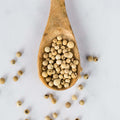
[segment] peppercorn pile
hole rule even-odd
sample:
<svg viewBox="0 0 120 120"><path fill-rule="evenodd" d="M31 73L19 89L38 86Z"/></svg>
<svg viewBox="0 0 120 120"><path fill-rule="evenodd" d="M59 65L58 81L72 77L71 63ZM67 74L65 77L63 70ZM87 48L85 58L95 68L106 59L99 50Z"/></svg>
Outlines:
<svg viewBox="0 0 120 120"><path fill-rule="evenodd" d="M46 46L44 50L45 51L43 55L42 68L42 75L45 79L47 83L50 87L57 87L59 89L64 88L68 88L70 85L72 79L76 79L78 75L77 70L77 69L79 62L78 60L74 58L73 49L75 45L73 41L69 41L64 39L60 36L54 38L50 47Z"/></svg>

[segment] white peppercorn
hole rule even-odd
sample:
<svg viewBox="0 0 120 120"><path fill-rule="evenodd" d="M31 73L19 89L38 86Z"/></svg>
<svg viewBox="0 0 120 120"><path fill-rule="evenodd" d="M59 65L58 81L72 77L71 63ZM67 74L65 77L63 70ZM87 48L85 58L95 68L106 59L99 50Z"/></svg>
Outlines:
<svg viewBox="0 0 120 120"><path fill-rule="evenodd" d="M49 53L50 51L50 47L45 47L45 52Z"/></svg>
<svg viewBox="0 0 120 120"><path fill-rule="evenodd" d="M53 82L51 80L48 85L51 87L53 86Z"/></svg>
<svg viewBox="0 0 120 120"><path fill-rule="evenodd" d="M71 40L70 43L69 41L67 45L68 47L69 48L74 48L74 44Z"/></svg>
<svg viewBox="0 0 120 120"><path fill-rule="evenodd" d="M62 40L62 36L57 36L57 40Z"/></svg>
<svg viewBox="0 0 120 120"><path fill-rule="evenodd" d="M46 78L48 76L47 72L42 72L42 76Z"/></svg>

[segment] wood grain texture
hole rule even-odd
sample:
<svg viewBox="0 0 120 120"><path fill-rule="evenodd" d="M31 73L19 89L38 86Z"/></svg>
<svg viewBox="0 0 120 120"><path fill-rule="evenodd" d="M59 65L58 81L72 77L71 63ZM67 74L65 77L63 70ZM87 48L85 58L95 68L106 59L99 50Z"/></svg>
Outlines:
<svg viewBox="0 0 120 120"><path fill-rule="evenodd" d="M64 88L60 89L59 89L55 87L49 87L46 82L44 78L42 76L42 65L44 49L46 46L50 46L52 42L53 39L59 35L60 35L65 39L74 41L75 45L74 50L73 48L74 57L80 61L80 57L76 41L70 24L66 11L65 4L65 0L51 0L51 7L49 15L49 17L46 28L45 29L43 37L41 42L40 45L38 56L38 74L40 79L43 83L45 85L49 88L55 90L64 90L69 88ZM76 79L72 79L69 89L71 87L74 85L80 76L80 73L82 70L80 63L78 66L78 77Z"/></svg>

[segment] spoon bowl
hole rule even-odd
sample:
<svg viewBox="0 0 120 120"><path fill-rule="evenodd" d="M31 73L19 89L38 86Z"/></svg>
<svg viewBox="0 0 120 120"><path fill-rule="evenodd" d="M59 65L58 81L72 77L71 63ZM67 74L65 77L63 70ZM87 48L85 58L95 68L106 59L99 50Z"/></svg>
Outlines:
<svg viewBox="0 0 120 120"><path fill-rule="evenodd" d="M79 52L75 38L70 24L69 20L67 16L65 5L65 0L51 0L51 7L49 15L49 17L46 28L45 27L45 31L41 41L38 55L38 74L40 79L43 83L46 86L51 89L56 90L62 90L69 89L67 88L58 89L57 87L51 87L46 83L45 78L42 77L42 65L44 49L46 46L50 46L52 42L53 39L60 35L64 39L66 39L74 42L75 43L75 47L73 49L74 58L79 60L79 63L80 61L80 57ZM80 62L79 64L77 69L78 77L76 79L72 79L69 87L70 88L71 87L73 86L80 77L80 73L82 70L81 66L80 66Z"/></svg>

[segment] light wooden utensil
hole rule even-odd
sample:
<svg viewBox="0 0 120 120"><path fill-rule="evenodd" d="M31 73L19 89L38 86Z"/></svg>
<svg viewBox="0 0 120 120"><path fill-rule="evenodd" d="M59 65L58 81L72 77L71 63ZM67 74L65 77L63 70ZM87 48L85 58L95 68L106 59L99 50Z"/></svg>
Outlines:
<svg viewBox="0 0 120 120"><path fill-rule="evenodd" d="M64 90L69 88L67 88L65 88L59 89L55 87L49 87L45 80L42 76L42 65L44 49L46 46L50 46L52 42L53 38L58 37L56 36L60 35L65 39L74 41L75 45L75 47L73 49L74 57L80 61L80 57L76 41L70 24L69 20L67 16L65 5L65 0L51 0L51 7L49 15L49 17L45 31L40 45L38 56L38 74L40 78L40 79L43 83L45 85L49 88L51 89L58 90ZM74 78L71 83L69 89L71 87L73 86L80 77L80 73L82 70L81 65L80 67L80 63L78 66L78 76L75 80Z"/></svg>

